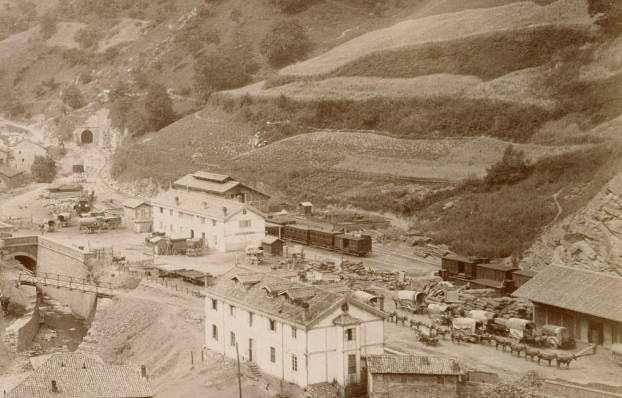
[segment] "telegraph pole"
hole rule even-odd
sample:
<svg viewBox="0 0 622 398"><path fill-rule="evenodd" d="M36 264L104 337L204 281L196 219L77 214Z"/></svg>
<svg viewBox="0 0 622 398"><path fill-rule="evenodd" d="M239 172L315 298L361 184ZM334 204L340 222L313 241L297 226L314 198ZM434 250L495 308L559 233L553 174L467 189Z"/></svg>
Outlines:
<svg viewBox="0 0 622 398"><path fill-rule="evenodd" d="M238 347L238 343L236 341L235 347L236 346L237 365L238 371L238 377L239 393L239 397L242 398L242 389L241 382L240 363Z"/></svg>

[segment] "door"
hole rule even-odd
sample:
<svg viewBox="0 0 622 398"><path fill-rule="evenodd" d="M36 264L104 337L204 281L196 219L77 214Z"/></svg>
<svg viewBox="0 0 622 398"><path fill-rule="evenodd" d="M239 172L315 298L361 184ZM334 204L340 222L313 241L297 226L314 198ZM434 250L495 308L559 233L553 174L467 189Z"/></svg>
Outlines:
<svg viewBox="0 0 622 398"><path fill-rule="evenodd" d="M603 328L603 324L598 322L589 321L588 328L588 342L592 344L601 345L603 344L604 337Z"/></svg>
<svg viewBox="0 0 622 398"><path fill-rule="evenodd" d="M190 238L194 238L195 234L194 236L194 231L192 228L190 231Z"/></svg>
<svg viewBox="0 0 622 398"><path fill-rule="evenodd" d="M253 340L251 337L249 340L249 355L248 360L252 362L253 360Z"/></svg>

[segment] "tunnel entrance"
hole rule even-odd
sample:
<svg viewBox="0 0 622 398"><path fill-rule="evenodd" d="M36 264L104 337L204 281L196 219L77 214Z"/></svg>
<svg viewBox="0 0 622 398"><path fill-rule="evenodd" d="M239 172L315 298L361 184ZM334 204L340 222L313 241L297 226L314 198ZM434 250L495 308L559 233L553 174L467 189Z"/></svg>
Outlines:
<svg viewBox="0 0 622 398"><path fill-rule="evenodd" d="M81 138L80 140L82 145L89 144L93 143L93 133L89 130L84 130L81 134Z"/></svg>
<svg viewBox="0 0 622 398"><path fill-rule="evenodd" d="M17 255L13 258L18 261L26 268L32 272L34 275L36 271L36 264L37 264L36 260L30 257L23 255Z"/></svg>

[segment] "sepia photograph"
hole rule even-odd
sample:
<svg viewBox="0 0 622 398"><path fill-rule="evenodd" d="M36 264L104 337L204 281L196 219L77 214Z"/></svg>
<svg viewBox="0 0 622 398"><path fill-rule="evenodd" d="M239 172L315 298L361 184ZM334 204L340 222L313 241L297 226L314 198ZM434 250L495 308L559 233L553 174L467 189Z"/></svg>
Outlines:
<svg viewBox="0 0 622 398"><path fill-rule="evenodd" d="M0 398L622 398L622 0L0 0Z"/></svg>

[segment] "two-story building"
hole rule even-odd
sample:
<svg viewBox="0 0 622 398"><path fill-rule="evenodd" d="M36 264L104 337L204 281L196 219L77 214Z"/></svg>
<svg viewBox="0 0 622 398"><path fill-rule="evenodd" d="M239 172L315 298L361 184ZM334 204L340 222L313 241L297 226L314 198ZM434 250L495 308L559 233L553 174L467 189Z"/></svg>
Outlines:
<svg viewBox="0 0 622 398"><path fill-rule="evenodd" d="M242 250L251 245L258 247L265 234L265 217L263 213L247 204L232 200L221 199L200 194L171 189L160 194L151 200L153 220L153 231L161 232L174 239L179 238L202 238L205 246L222 252Z"/></svg>
<svg viewBox="0 0 622 398"><path fill-rule="evenodd" d="M366 384L366 356L384 353L384 320L386 313L344 295L325 290L320 287L302 284L267 273L261 273L239 267L231 270L218 278L215 284L206 290L206 348L235 360L237 347L241 360L252 362L267 378L274 380L273 385L280 385L282 390L291 396L301 396L295 392L313 385L337 382L345 391Z"/></svg>
<svg viewBox="0 0 622 398"><path fill-rule="evenodd" d="M19 141L12 146L12 150L11 167L24 170L29 170L34 162L35 158L40 155L44 157L48 155L48 147L42 144L26 139L24 139Z"/></svg>
<svg viewBox="0 0 622 398"><path fill-rule="evenodd" d="M125 222L127 226L133 229L136 233L151 232L153 218L152 211L152 207L149 202L138 199L132 198L123 203Z"/></svg>
<svg viewBox="0 0 622 398"><path fill-rule="evenodd" d="M267 203L270 197L264 193L260 192L241 183L226 175L197 171L196 173L187 175L177 180L173 184L173 188L190 192L198 192L211 196L224 199L236 200L254 207L263 210L267 207Z"/></svg>

